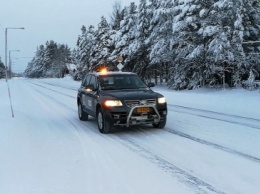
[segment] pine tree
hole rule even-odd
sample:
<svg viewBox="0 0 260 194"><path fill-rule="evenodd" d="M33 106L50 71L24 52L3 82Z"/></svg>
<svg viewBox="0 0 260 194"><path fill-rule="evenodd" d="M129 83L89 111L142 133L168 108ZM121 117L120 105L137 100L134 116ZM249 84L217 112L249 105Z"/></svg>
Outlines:
<svg viewBox="0 0 260 194"><path fill-rule="evenodd" d="M243 7L241 9L242 11L244 32L243 33L243 38L244 42L259 41L260 39L260 2L255 0L246 0L248 1L244 1ZM249 44L243 44L243 48L245 53L246 59L245 58L246 63L244 67L247 71L248 72L252 69L257 72L260 73L260 55L258 54L260 51L260 43L251 43Z"/></svg>
<svg viewBox="0 0 260 194"><path fill-rule="evenodd" d="M120 24L124 17L124 9L122 10L120 2L115 2L114 7L113 5L113 10L111 18L111 24L112 30L114 30L118 31L120 28Z"/></svg>
<svg viewBox="0 0 260 194"><path fill-rule="evenodd" d="M173 20L172 15L172 1L167 0L164 0L160 1L153 1L155 4L151 10L149 11L153 13L152 18L150 22L150 28L151 34L149 38L152 43L151 46L151 50L150 54L151 64L156 64L161 63L168 62L171 60L170 47L170 41L172 37L172 24Z"/></svg>
<svg viewBox="0 0 260 194"><path fill-rule="evenodd" d="M0 59L0 79L5 77L5 68L4 64L1 60L1 56Z"/></svg>
<svg viewBox="0 0 260 194"><path fill-rule="evenodd" d="M111 69L115 68L112 63L111 54L112 53L114 49L113 38L115 31L111 30L111 29L105 17L103 16L101 17L101 21L98 25L98 28L96 32L95 31L95 36L96 44L93 50L92 57L93 55L93 61L92 59L93 64L92 68L95 69L99 68L99 67L104 65L110 68Z"/></svg>
<svg viewBox="0 0 260 194"><path fill-rule="evenodd" d="M37 49L36 54L32 60L33 61L29 62L27 67L25 71L25 75L29 77L63 77L64 74L67 69L65 64L71 61L71 54L70 50L67 45L59 44L51 40L52 41L47 41L45 47L44 45L40 45Z"/></svg>
<svg viewBox="0 0 260 194"><path fill-rule="evenodd" d="M231 87L234 83L233 76L237 78L244 73L243 66L248 66L251 68L253 63L258 64L258 55L250 55L246 58L247 51L257 51L257 47L250 45L244 45L243 42L248 37L255 39L260 31L258 25L259 21L255 21L259 16L257 9L259 12L258 2L254 1L231 0L229 1L224 0L214 1L197 1L174 1L174 14L172 47L174 51L174 67L171 72L173 77L170 84L176 89L193 88L206 84L219 84L222 82L228 83ZM247 24L254 22L253 27ZM254 9L251 9L254 2L255 4ZM249 21L245 18L251 18Z"/></svg>
<svg viewBox="0 0 260 194"><path fill-rule="evenodd" d="M82 35L78 38L75 60L79 61L83 71L85 69L94 69L102 64L109 65L113 70L116 64L116 56L121 55L124 59L124 70L137 72L141 77L145 78L159 71L161 76L165 76L170 78L168 85L175 89L191 89L208 85L226 84L238 86L249 77L250 68L258 77L260 70L260 55L256 54L260 52L259 43L244 44L246 42L255 41L259 41L260 33L260 3L256 0L191 0L187 1L179 0L149 0L150 4L146 4L147 0L141 0L138 9L134 3L122 10L119 3L115 3L110 25L103 16L97 30L90 34L86 28L82 28ZM48 59L46 55L44 60Z"/></svg>
<svg viewBox="0 0 260 194"><path fill-rule="evenodd" d="M171 71L172 77L169 85L176 89L183 89L187 88L191 89L199 86L204 83L205 78L204 74L206 66L205 57L205 47L208 41L199 33L204 30L200 30L207 27L207 23L205 17L212 1L198 1L194 0L185 2L181 1L175 1L173 7L173 37L171 41L171 47L174 52L172 53L174 60L173 67Z"/></svg>
<svg viewBox="0 0 260 194"><path fill-rule="evenodd" d="M28 77L34 77L38 78L40 77L44 77L44 76L46 69L44 61L45 52L45 48L44 45L40 45L37 49L35 57L33 58L31 62L29 62L27 67L25 71L25 75Z"/></svg>
<svg viewBox="0 0 260 194"><path fill-rule="evenodd" d="M138 8L137 25L136 37L132 44L129 47L130 54L131 58L135 61L133 68L133 72L135 72L139 74L144 80L146 76L146 71L149 64L148 47L149 49L150 42L147 41L149 36L149 20L147 10L146 0L141 0Z"/></svg>
<svg viewBox="0 0 260 194"><path fill-rule="evenodd" d="M86 72L90 71L92 64L92 57L91 55L93 51L95 44L96 41L94 35L95 37L95 33L94 26L90 25L87 30L84 25L82 28L82 34L83 35L79 36L77 43L78 50L78 54L77 54L79 70L85 72Z"/></svg>
<svg viewBox="0 0 260 194"><path fill-rule="evenodd" d="M150 34L149 41L151 42L150 51L149 55L150 61L149 69L154 69L156 70L151 72L155 74L156 81L157 83L157 72L159 71L161 77L165 77L167 81L169 77L168 72L173 56L173 52L170 46L173 32L172 28L173 18L172 16L173 4L171 0L165 0L159 1L155 0L151 0L151 5L149 11L151 19L150 22Z"/></svg>
<svg viewBox="0 0 260 194"><path fill-rule="evenodd" d="M129 7L124 8L124 15L123 19L120 24L120 28L118 32L115 34L114 38L114 42L115 48L112 54L114 56L119 56L119 55L123 57L124 61L125 68L123 69L128 69L128 71L132 71L131 65L132 61L130 52L129 47L134 41L136 37L136 29L137 23L136 25L137 19L137 7L135 3L131 3Z"/></svg>
<svg viewBox="0 0 260 194"><path fill-rule="evenodd" d="M222 42L218 48L222 48L222 52L216 52L210 58L215 59L214 64L216 65L215 69L226 78L228 75L228 79L222 80L231 85L235 84L235 82L237 86L238 81L236 80L238 76L242 78L245 74L245 72L252 68L254 69L260 61L258 55L251 55L250 52L255 53L259 52L257 45L253 44L244 44L245 41L255 41L259 36L260 31L259 26L259 3L256 1L246 0L248 1L238 0L233 0L229 1L219 0L214 5L214 9L210 17L213 24L218 25L218 33L212 41L217 41L222 34Z"/></svg>

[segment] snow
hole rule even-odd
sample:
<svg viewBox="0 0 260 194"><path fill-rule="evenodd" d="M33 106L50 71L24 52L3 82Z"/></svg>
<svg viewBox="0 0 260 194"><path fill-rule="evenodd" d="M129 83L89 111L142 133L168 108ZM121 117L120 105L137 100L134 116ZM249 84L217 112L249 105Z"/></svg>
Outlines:
<svg viewBox="0 0 260 194"><path fill-rule="evenodd" d="M199 34L203 35L203 37L211 36L217 33L218 31L219 33L219 28L215 26L208 26L204 28L202 28L199 30Z"/></svg>
<svg viewBox="0 0 260 194"><path fill-rule="evenodd" d="M214 4L214 7L217 7L222 8L226 5L227 1L228 0L221 0L217 2Z"/></svg>
<svg viewBox="0 0 260 194"><path fill-rule="evenodd" d="M200 18L201 17L204 17L206 14L208 10L204 9L202 9L199 13Z"/></svg>
<svg viewBox="0 0 260 194"><path fill-rule="evenodd" d="M116 128L113 134L99 134L94 117L85 122L79 120L77 114L76 95L80 82L74 81L69 75L62 79L30 79L18 78L7 81L0 80L1 107L0 118L0 194L29 194L33 193L42 194L68 194L75 193L79 194L92 193L133 193L137 194L152 193L175 194L203 193L254 194L259 192L260 186L260 115L260 91L249 91L241 89L234 89L218 90L205 88L189 91L174 91L159 85L153 89L166 96L168 104L168 119L165 129L154 129L149 126L139 126L128 128ZM11 104L14 112L14 119L11 113ZM8 93L8 85L10 89L11 102Z"/></svg>
<svg viewBox="0 0 260 194"><path fill-rule="evenodd" d="M74 64L68 64L66 65L69 71L77 70L77 66Z"/></svg>

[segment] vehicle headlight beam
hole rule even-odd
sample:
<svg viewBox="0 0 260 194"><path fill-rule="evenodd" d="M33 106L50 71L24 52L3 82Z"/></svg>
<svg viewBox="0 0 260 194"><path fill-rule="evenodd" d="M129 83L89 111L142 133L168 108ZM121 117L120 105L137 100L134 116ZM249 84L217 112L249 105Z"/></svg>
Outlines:
<svg viewBox="0 0 260 194"><path fill-rule="evenodd" d="M119 100L106 100L105 102L105 106L109 107L122 106L123 106L121 101Z"/></svg>
<svg viewBox="0 0 260 194"><path fill-rule="evenodd" d="M160 97L162 98L158 98L158 102L159 104L163 104L166 103L166 98L164 97Z"/></svg>

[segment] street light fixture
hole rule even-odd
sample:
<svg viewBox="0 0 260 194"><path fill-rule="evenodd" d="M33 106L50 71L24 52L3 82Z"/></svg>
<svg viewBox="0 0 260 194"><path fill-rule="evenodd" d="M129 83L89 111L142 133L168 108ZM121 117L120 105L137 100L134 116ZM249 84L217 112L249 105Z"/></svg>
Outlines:
<svg viewBox="0 0 260 194"><path fill-rule="evenodd" d="M5 28L5 61L6 75L6 83L7 81L7 35L8 29L26 29L23 27L17 27L19 28L15 27L7 27L9 28Z"/></svg>
<svg viewBox="0 0 260 194"><path fill-rule="evenodd" d="M11 56L11 52L15 51L18 52L21 50L9 50L9 77L11 80L12 76L12 67Z"/></svg>

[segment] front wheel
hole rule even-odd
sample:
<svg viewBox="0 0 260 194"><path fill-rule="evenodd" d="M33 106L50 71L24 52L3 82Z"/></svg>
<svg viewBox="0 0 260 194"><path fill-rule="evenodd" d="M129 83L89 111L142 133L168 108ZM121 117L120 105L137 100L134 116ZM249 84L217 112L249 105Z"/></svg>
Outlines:
<svg viewBox="0 0 260 194"><path fill-rule="evenodd" d="M78 106L78 115L79 119L83 121L87 121L88 119L88 114L84 111L81 103L79 101Z"/></svg>
<svg viewBox="0 0 260 194"><path fill-rule="evenodd" d="M163 118L159 123L156 123L152 124L154 128L160 128L161 129L165 127L167 119L165 118L167 117Z"/></svg>
<svg viewBox="0 0 260 194"><path fill-rule="evenodd" d="M103 112L101 108L99 108L97 114L97 124L100 132L103 133L109 133L111 131L111 127L112 125L108 122L105 120Z"/></svg>

